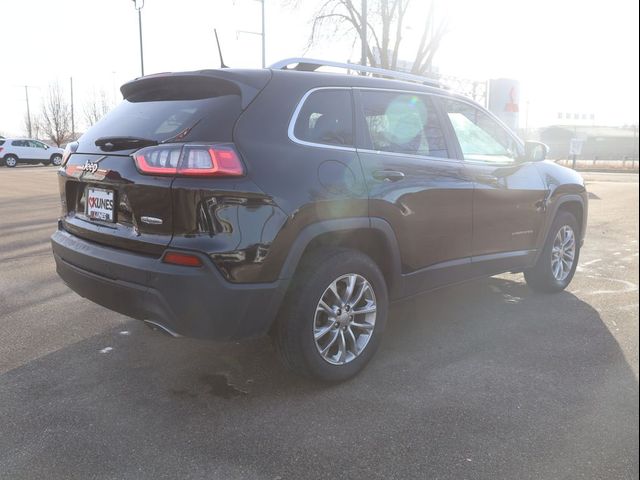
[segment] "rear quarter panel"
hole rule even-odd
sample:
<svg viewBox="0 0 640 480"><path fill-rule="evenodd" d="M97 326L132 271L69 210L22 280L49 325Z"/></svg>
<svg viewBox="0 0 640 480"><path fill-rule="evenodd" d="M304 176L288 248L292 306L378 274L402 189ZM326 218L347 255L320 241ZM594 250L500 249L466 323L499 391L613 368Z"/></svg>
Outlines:
<svg viewBox="0 0 640 480"><path fill-rule="evenodd" d="M324 220L359 217L368 218L368 197L360 163L356 151L303 145L291 140L288 135L288 128L295 108L306 92L316 87L349 86L348 83L337 80L331 84L323 83L324 74L312 74L310 82L292 72L283 73L274 71L272 80L239 119L234 130L234 141L246 163L249 178L263 191L268 193L286 216L286 220L268 248L261 274L264 281L277 279L290 248L302 229L311 224Z"/></svg>

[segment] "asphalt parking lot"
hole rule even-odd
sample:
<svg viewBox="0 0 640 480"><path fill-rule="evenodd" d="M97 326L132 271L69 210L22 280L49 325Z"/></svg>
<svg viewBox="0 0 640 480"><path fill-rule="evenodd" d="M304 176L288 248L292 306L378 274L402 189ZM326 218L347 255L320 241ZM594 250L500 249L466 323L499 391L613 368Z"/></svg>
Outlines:
<svg viewBox="0 0 640 480"><path fill-rule="evenodd" d="M48 167L0 168L0 478L97 479L313 479L317 478L530 479L638 479L638 175L585 173L591 197L588 235L575 280L566 292L551 296L532 293L520 275L505 275L437 291L394 305L381 349L365 371L350 382L330 387L294 377L281 367L267 338L242 344L219 344L161 336L138 322L96 306L72 293L57 277L48 241L59 211L55 169Z"/></svg>

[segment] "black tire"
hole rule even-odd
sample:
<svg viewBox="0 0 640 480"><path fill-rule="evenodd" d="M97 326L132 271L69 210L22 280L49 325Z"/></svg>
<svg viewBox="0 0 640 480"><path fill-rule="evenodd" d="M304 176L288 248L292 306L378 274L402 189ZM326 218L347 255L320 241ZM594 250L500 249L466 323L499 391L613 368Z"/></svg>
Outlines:
<svg viewBox="0 0 640 480"><path fill-rule="evenodd" d="M386 283L382 273L375 262L369 257L359 251L334 247L319 249L305 257L286 296L275 326L274 337L276 347L285 366L297 373L325 381L336 382L347 380L363 369L377 350L386 322L388 306L388 296ZM365 279L373 291L376 306L375 325L367 343L357 356L348 362L340 365L329 363L320 353L314 338L314 325L316 309L320 300L328 287L334 280L348 274L355 274Z"/></svg>
<svg viewBox="0 0 640 480"><path fill-rule="evenodd" d="M574 215L567 211L560 210L556 216L550 229L549 234L542 251L535 265L531 268L524 271L525 279L529 287L538 292L547 293L556 293L565 289L570 283L575 273L578 264L580 251L580 233L578 223ZM552 265L552 253L554 242L559 231L566 226L570 227L574 234L575 242L575 252L573 262L565 279L557 279L553 272Z"/></svg>
<svg viewBox="0 0 640 480"><path fill-rule="evenodd" d="M62 162L62 155L58 154L53 154L55 155L52 155L49 162L45 163L45 165L47 165L60 166Z"/></svg>
<svg viewBox="0 0 640 480"><path fill-rule="evenodd" d="M4 157L4 165L7 167L12 168L16 166L18 162L18 157L14 155L8 155Z"/></svg>

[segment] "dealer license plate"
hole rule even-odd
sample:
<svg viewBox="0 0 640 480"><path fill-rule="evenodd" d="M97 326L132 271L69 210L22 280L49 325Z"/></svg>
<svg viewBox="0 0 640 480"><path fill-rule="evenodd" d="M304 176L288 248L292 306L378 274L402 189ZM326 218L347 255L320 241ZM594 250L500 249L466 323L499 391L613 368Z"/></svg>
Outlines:
<svg viewBox="0 0 640 480"><path fill-rule="evenodd" d="M89 218L107 222L114 222L114 192L110 190L98 188L88 187L86 194L86 213Z"/></svg>

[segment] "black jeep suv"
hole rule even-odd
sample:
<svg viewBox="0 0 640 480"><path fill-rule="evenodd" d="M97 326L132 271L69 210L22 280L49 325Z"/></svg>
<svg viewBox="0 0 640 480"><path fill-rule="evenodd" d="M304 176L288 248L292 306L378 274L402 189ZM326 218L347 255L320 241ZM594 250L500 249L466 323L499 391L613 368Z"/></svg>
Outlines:
<svg viewBox="0 0 640 480"><path fill-rule="evenodd" d="M374 354L384 330L389 302L464 280L506 272L522 272L532 289L551 293L565 288L573 277L586 227L587 197L582 178L573 171L545 160L546 146L531 142L523 143L487 110L470 100L415 77L370 69L377 77L316 72L321 62L297 61L259 70L220 69L144 76L122 86L123 102L67 149L58 175L63 213L51 241L59 275L77 293L108 308L142 320L170 334L229 341L271 333L285 363L294 370L326 380L344 380L361 370Z"/></svg>

